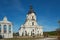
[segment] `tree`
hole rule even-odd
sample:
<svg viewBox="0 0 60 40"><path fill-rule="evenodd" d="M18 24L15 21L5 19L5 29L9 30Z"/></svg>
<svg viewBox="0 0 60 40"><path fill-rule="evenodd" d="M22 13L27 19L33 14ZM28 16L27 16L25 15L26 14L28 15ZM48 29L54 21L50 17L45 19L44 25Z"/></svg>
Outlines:
<svg viewBox="0 0 60 40"><path fill-rule="evenodd" d="M60 40L60 20L58 21L59 27L57 30L57 32L58 40Z"/></svg>

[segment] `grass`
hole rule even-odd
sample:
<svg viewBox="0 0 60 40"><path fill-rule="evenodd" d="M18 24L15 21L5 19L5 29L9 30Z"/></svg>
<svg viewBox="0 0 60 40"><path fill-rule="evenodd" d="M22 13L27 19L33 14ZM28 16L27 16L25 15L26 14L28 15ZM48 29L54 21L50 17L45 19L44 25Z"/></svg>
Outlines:
<svg viewBox="0 0 60 40"><path fill-rule="evenodd" d="M6 40L34 40L36 39L26 38L13 38L9 39L3 39Z"/></svg>
<svg viewBox="0 0 60 40"><path fill-rule="evenodd" d="M24 38L20 37L21 38L14 37L16 38L5 38L0 40L33 40L40 39L40 37L27 37L29 38L23 37Z"/></svg>

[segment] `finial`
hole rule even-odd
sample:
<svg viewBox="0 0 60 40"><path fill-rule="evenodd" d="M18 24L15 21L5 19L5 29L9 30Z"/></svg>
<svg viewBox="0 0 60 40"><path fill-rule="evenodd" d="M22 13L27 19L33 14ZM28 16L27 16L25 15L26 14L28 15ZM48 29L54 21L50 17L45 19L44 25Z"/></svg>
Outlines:
<svg viewBox="0 0 60 40"><path fill-rule="evenodd" d="M34 13L34 11L32 5L30 5L30 8L28 14Z"/></svg>
<svg viewBox="0 0 60 40"><path fill-rule="evenodd" d="M32 6L33 5L30 5L30 9L33 9Z"/></svg>
<svg viewBox="0 0 60 40"><path fill-rule="evenodd" d="M3 20L3 21L7 21L7 17L5 16Z"/></svg>
<svg viewBox="0 0 60 40"><path fill-rule="evenodd" d="M30 5L30 10L29 8L28 14L35 13L33 9L32 5Z"/></svg>

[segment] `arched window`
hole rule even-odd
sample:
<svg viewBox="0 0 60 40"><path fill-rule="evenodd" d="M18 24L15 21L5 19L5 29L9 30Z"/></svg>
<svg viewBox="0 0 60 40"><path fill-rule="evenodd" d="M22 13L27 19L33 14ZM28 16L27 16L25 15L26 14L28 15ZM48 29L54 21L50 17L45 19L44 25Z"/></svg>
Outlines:
<svg viewBox="0 0 60 40"><path fill-rule="evenodd" d="M31 34L34 35L34 33Z"/></svg>
<svg viewBox="0 0 60 40"><path fill-rule="evenodd" d="M34 24L34 22L32 22L32 27Z"/></svg>
<svg viewBox="0 0 60 40"><path fill-rule="evenodd" d="M27 31L25 31L25 36L27 36Z"/></svg>
<svg viewBox="0 0 60 40"><path fill-rule="evenodd" d="M0 25L0 34L1 32L1 23Z"/></svg>
<svg viewBox="0 0 60 40"><path fill-rule="evenodd" d="M8 32L7 31L7 28L5 24L4 26L4 33Z"/></svg>
<svg viewBox="0 0 60 40"><path fill-rule="evenodd" d="M35 35L34 34L34 28L31 32L31 36Z"/></svg>
<svg viewBox="0 0 60 40"><path fill-rule="evenodd" d="M34 17L35 16L32 16L32 20L35 20Z"/></svg>
<svg viewBox="0 0 60 40"><path fill-rule="evenodd" d="M34 33L34 28L33 31Z"/></svg>
<svg viewBox="0 0 60 40"><path fill-rule="evenodd" d="M9 33L11 33L11 25L9 25Z"/></svg>
<svg viewBox="0 0 60 40"><path fill-rule="evenodd" d="M32 16L32 19L34 19L34 16Z"/></svg>

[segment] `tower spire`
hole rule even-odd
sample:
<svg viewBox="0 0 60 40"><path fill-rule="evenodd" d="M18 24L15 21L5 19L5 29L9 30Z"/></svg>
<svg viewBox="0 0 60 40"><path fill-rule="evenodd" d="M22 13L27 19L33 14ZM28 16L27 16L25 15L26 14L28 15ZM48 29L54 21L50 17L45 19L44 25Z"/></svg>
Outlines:
<svg viewBox="0 0 60 40"><path fill-rule="evenodd" d="M30 10L29 8L28 14L34 13L34 11L32 5L30 5Z"/></svg>
<svg viewBox="0 0 60 40"><path fill-rule="evenodd" d="M32 10L33 9L31 4L30 6L30 10Z"/></svg>

